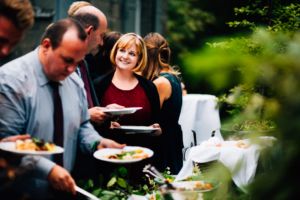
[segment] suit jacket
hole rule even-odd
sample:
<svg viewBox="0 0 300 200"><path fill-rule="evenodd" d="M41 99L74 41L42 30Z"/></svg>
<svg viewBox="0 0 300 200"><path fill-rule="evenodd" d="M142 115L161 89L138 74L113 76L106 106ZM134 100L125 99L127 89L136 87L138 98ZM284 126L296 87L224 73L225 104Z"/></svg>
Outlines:
<svg viewBox="0 0 300 200"><path fill-rule="evenodd" d="M100 65L100 67L96 62L95 58L92 54L88 54L85 56L85 60L86 60L88 64L89 74L92 81L96 80L95 79L100 77L101 76L100 74L100 70L103 66Z"/></svg>
<svg viewBox="0 0 300 200"><path fill-rule="evenodd" d="M84 64L84 66L86 69L88 81L90 90L91 97L93 102L94 106L100 106L96 95L92 80L90 76L89 69L89 62L88 64L87 60L83 60ZM91 107L89 104L89 108Z"/></svg>

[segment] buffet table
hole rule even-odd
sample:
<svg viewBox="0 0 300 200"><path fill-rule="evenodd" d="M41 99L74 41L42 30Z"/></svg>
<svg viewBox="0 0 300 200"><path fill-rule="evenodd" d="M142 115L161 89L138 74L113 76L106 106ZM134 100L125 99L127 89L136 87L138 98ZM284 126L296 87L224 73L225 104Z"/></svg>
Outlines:
<svg viewBox="0 0 300 200"><path fill-rule="evenodd" d="M219 130L221 125L220 122L219 111L217 107L216 109L217 103L215 100L216 96L210 95L188 94L183 97L183 101L181 113L179 123L181 125L183 133L183 139L184 147L189 147L194 140L193 137L192 130L196 131L197 144L199 144L203 141L207 140L211 137L212 131L216 130L215 136L222 138Z"/></svg>

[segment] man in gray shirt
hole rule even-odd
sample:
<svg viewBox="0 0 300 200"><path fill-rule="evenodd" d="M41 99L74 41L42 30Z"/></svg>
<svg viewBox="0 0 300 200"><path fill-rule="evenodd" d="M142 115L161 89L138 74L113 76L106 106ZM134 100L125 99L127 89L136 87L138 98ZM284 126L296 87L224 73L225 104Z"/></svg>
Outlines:
<svg viewBox="0 0 300 200"><path fill-rule="evenodd" d="M33 137L62 144L65 150L61 160L56 156L45 157L33 156L25 156L22 160L22 166L30 159L36 160L36 165L32 171L27 176L23 176L14 186L16 192L28 194L31 198L42 199L53 198L51 187L69 192L76 193L74 187L75 183L69 173L73 168L76 152L76 145L79 144L81 149L84 153L91 154L94 149L99 149L108 147L117 148L122 148L126 145L121 145L111 140L103 139L93 128L89 121L90 117L87 107L86 95L83 84L77 74L73 73L76 69L78 62L84 58L87 46L86 41L86 33L81 24L74 20L64 19L53 24L43 35L41 45L33 51L13 61L8 63L0 68L0 139L10 136L16 135L29 134Z"/></svg>

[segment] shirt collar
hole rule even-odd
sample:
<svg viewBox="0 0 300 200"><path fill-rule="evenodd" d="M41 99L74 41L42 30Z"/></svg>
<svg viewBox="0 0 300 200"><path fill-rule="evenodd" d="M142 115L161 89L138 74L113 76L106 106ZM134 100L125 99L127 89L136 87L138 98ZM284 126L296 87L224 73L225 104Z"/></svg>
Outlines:
<svg viewBox="0 0 300 200"><path fill-rule="evenodd" d="M45 72L42 64L39 59L38 54L38 50L40 47L39 45L34 51L34 55L31 60L32 64L33 67L37 78L38 83L41 87L49 83L49 81L51 81L47 76ZM63 81L59 81L59 84L63 84L64 80Z"/></svg>

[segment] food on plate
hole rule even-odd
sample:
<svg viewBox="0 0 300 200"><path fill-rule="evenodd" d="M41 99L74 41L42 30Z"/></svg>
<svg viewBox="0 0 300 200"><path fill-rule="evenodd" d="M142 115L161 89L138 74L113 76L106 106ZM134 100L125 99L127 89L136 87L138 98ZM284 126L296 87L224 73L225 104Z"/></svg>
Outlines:
<svg viewBox="0 0 300 200"><path fill-rule="evenodd" d="M143 159L148 158L148 155L142 152L144 151L140 149L136 149L138 150L124 152L123 150L120 154L115 154L107 156L103 156L103 158L114 159L124 160L139 159Z"/></svg>
<svg viewBox="0 0 300 200"><path fill-rule="evenodd" d="M192 187L186 187L188 188L184 187L182 187L175 189L178 191L190 191L205 190L209 190L214 188L209 184L208 183L206 184L205 185L199 182L197 183L196 184L191 186Z"/></svg>
<svg viewBox="0 0 300 200"><path fill-rule="evenodd" d="M17 150L21 150L38 151L55 151L55 144L51 142L45 142L41 139L37 139L33 138L31 139L27 139L23 141L24 140L16 140L15 143L15 149Z"/></svg>
<svg viewBox="0 0 300 200"><path fill-rule="evenodd" d="M243 141L239 140L236 145L238 147L246 149L250 147L251 145L251 143L247 144L246 145Z"/></svg>
<svg viewBox="0 0 300 200"><path fill-rule="evenodd" d="M241 147L246 144L240 140L239 140L236 145L237 147Z"/></svg>
<svg viewBox="0 0 300 200"><path fill-rule="evenodd" d="M251 143L247 144L246 144L242 141L241 140L237 141L237 142L234 146L233 144L229 145L224 144L224 145L221 143L219 143L215 146L218 147L230 147L237 146L237 147L246 149L250 147L251 145Z"/></svg>
<svg viewBox="0 0 300 200"><path fill-rule="evenodd" d="M169 183L172 183L175 179L175 177L171 178L166 178L166 180L165 181Z"/></svg>

